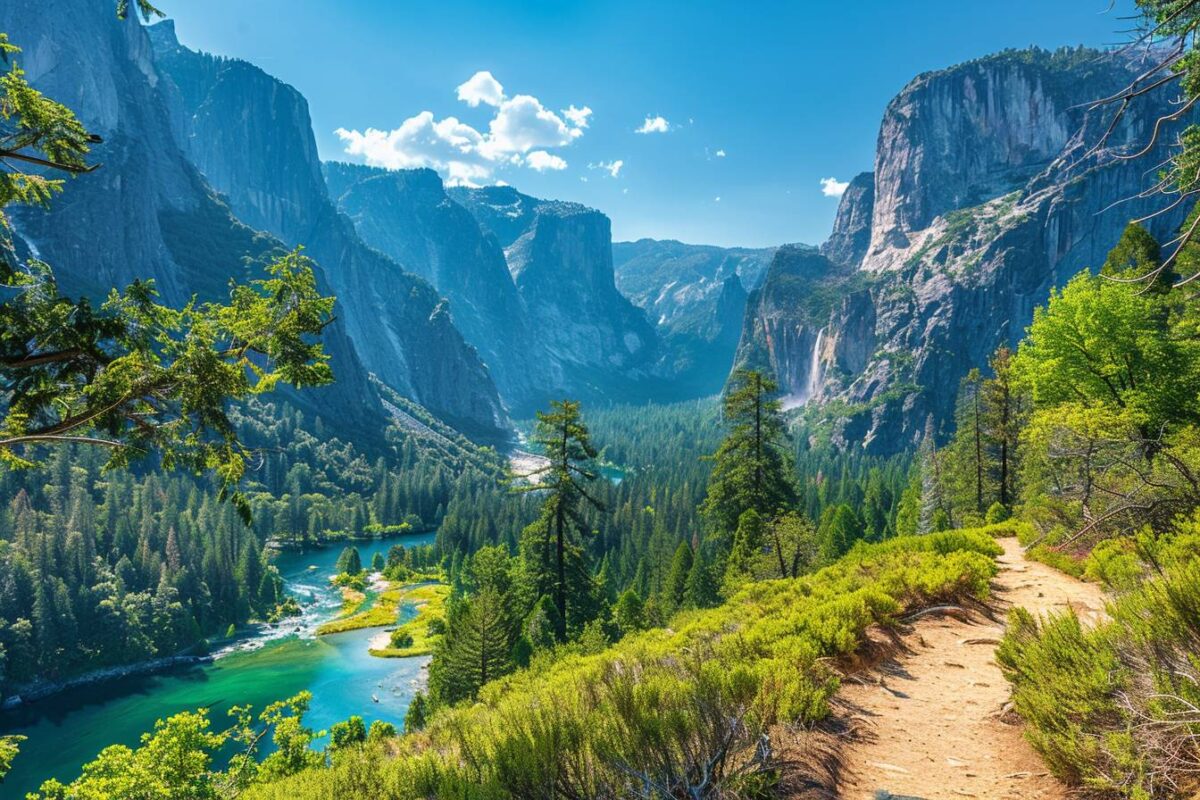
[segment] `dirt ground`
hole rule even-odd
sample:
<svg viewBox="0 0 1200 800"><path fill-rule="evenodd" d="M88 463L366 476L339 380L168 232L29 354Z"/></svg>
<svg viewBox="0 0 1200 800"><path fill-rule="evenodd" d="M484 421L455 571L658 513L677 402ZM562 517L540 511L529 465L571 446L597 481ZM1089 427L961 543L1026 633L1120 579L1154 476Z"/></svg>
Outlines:
<svg viewBox="0 0 1200 800"><path fill-rule="evenodd" d="M862 682L846 681L838 695L855 737L841 749L842 768L837 796L854 800L895 797L928 800L965 797L1057 800L1069 797L1064 787L1049 772L1023 736L1019 718L1004 712L1010 689L994 660L995 647L1003 632L1002 624L974 613L969 621L930 615L916 621L892 656L857 678ZM1036 615L1072 607L1087 625L1104 619L1104 600L1100 587L1077 580L1040 563L1027 560L1015 539L999 540L1005 551L994 584L997 619L1003 620L1005 607L1023 606Z"/></svg>

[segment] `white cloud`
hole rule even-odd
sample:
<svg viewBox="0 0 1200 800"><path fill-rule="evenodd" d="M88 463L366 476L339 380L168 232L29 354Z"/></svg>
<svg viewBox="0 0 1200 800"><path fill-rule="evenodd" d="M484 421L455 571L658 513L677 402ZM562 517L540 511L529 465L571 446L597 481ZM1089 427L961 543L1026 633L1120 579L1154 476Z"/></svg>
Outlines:
<svg viewBox="0 0 1200 800"><path fill-rule="evenodd" d="M718 203L721 202L721 197L719 196L717 196L714 198L714 202Z"/></svg>
<svg viewBox="0 0 1200 800"><path fill-rule="evenodd" d="M822 189L822 194L827 197L840 197L847 189L849 182L838 181L835 177L821 178L820 182Z"/></svg>
<svg viewBox="0 0 1200 800"><path fill-rule="evenodd" d="M538 150L530 153L526 156L525 161L526 165L538 172L543 172L547 170L559 171L564 169L568 166L566 161L560 157L549 153L543 150Z"/></svg>
<svg viewBox="0 0 1200 800"><path fill-rule="evenodd" d="M507 97L501 85L489 72L480 71L457 88L458 98L474 108L484 104L495 109L486 133L451 116L438 121L429 110L407 119L396 129L387 131L369 128L364 132L339 128L336 133L344 143L346 153L362 157L368 164L392 169L430 167L437 170L453 185L475 185L493 181L495 171L506 166L525 166L536 171L561 170L567 168L567 161L547 150L568 145L584 134L591 112L590 108L571 105L559 115L545 107L536 97L526 94Z"/></svg>
<svg viewBox="0 0 1200 800"><path fill-rule="evenodd" d="M647 115L641 127L635 130L636 133L644 134L655 133L667 133L670 129L670 124L663 116L656 116L652 117Z"/></svg>
<svg viewBox="0 0 1200 800"><path fill-rule="evenodd" d="M718 158L726 158L726 151L723 149L717 149L714 155Z"/></svg>
<svg viewBox="0 0 1200 800"><path fill-rule="evenodd" d="M589 169L594 169L602 170L608 173L610 178L617 178L624 164L623 160L618 159L606 162L604 161L588 164Z"/></svg>
<svg viewBox="0 0 1200 800"><path fill-rule="evenodd" d="M583 134L582 128L569 126L557 114L545 108L537 98L529 95L518 95L501 103L495 116L489 124L490 133L479 149L488 157L499 159L519 153L523 154L535 148L564 146Z"/></svg>
<svg viewBox="0 0 1200 800"><path fill-rule="evenodd" d="M589 118L593 113L590 107L577 108L572 104L566 109L562 110L562 115L568 119L576 128L581 129L587 128L589 123Z"/></svg>
<svg viewBox="0 0 1200 800"><path fill-rule="evenodd" d="M479 71L465 82L457 87L457 98L472 107L478 107L481 103L493 106L498 106L504 101L504 93L502 85L497 81L489 71Z"/></svg>

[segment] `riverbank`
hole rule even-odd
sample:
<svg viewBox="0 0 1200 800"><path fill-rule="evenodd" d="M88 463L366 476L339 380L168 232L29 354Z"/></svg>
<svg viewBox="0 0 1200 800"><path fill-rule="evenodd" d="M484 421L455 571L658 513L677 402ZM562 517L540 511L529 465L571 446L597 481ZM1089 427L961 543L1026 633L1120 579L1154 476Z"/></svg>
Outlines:
<svg viewBox="0 0 1200 800"><path fill-rule="evenodd" d="M9 711L71 690L94 686L124 678L148 676L186 666L192 666L212 662L215 658L210 655L177 655L95 670L70 678L59 681L41 681L19 687L0 703L0 710Z"/></svg>
<svg viewBox="0 0 1200 800"><path fill-rule="evenodd" d="M403 658L430 655L443 634L430 629L435 627L435 620L441 620L443 624L438 630L444 630L446 607L451 588L441 582L408 586L400 601L413 605L414 617L392 631L382 631L371 639L369 646L370 655L382 658ZM394 633L404 634L411 638L411 645L402 648L392 647L391 643Z"/></svg>

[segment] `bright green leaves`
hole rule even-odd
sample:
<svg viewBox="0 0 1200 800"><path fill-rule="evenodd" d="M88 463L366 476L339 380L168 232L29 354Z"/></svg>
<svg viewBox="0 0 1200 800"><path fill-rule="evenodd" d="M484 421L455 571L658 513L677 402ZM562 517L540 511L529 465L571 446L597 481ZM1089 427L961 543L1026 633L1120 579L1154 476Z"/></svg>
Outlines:
<svg viewBox="0 0 1200 800"><path fill-rule="evenodd" d="M161 18L166 15L147 0L136 0L136 6L143 19L148 22L154 18ZM118 19L123 20L127 18L130 4L128 0L118 0L116 11Z"/></svg>
<svg viewBox="0 0 1200 800"><path fill-rule="evenodd" d="M106 446L111 452L109 467L118 467L156 451L165 467L215 472L225 491L244 513L248 510L237 489L249 454L239 441L225 410L228 402L271 390L281 381L300 387L322 385L333 380L327 357L316 338L332 318L333 300L317 292L311 262L296 250L267 265L268 278L231 286L229 303L190 303L179 310L158 305L152 283L136 283L122 293L114 291L98 311L86 301L61 297L46 266L35 263L9 277L14 299L0 307L0 384L11 399L0 425L0 458L14 468L36 463L41 446L74 442Z"/></svg>
<svg viewBox="0 0 1200 800"><path fill-rule="evenodd" d="M42 95L26 81L22 70L14 64L0 79L0 166L0 209L10 204L45 205L54 193L61 189L62 180L46 177L38 170L46 168L72 173L81 173L93 170L85 161L90 145L98 140L86 131L70 109ZM0 33L0 53L6 58L19 52L19 48L9 43L5 35ZM0 227L7 228L7 222L0 210Z"/></svg>

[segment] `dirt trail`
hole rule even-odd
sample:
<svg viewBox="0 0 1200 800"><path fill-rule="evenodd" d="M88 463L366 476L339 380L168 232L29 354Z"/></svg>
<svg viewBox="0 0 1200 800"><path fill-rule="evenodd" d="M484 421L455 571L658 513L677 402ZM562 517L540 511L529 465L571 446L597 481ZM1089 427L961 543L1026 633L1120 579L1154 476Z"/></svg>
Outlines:
<svg viewBox="0 0 1200 800"><path fill-rule="evenodd" d="M846 682L839 694L861 736L843 750L843 771L838 796L852 800L898 797L932 800L964 797L1063 800L1069 795L1023 738L1019 721L1000 719L1010 689L994 660L995 645L1003 632L1002 626L978 615L969 623L951 618L930 616L918 621L903 639L903 649L873 670L862 684ZM1015 539L1004 539L999 571L993 585L1000 609L1021 605L1036 615L1072 607L1087 625L1103 619L1104 598L1098 586L1080 581L1037 562L1027 560Z"/></svg>

